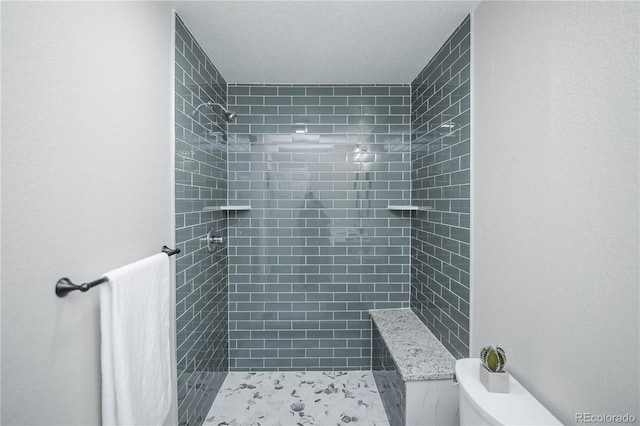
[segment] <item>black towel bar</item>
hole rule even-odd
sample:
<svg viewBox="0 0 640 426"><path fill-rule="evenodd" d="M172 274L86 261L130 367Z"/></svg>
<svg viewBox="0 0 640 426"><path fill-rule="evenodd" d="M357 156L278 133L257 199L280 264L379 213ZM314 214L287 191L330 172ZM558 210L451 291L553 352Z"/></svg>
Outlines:
<svg viewBox="0 0 640 426"><path fill-rule="evenodd" d="M56 283L55 290L55 294L59 297L65 297L69 293L76 290L80 290L82 292L86 292L91 288L103 283L108 282L108 277L104 277L97 280L87 283L77 285L72 282L67 278L62 278ZM165 253L170 256L180 253L180 249L169 249L166 245L162 247L161 251Z"/></svg>

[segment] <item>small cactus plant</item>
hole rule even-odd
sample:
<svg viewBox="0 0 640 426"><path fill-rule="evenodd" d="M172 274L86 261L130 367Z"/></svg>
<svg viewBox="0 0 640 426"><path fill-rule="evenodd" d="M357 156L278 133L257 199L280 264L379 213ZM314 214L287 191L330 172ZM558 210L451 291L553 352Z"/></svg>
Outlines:
<svg viewBox="0 0 640 426"><path fill-rule="evenodd" d="M489 345L483 347L481 351L480 357L482 364L488 371L495 372L503 372L507 360L505 352L501 347L497 346L496 347Z"/></svg>

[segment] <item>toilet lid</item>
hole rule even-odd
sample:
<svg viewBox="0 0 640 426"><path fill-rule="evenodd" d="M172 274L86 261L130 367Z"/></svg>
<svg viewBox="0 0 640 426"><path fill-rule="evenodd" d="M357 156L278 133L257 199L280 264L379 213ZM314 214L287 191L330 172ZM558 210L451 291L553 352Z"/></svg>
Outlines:
<svg viewBox="0 0 640 426"><path fill-rule="evenodd" d="M479 379L480 360L475 358L457 360L455 371L461 391L465 392L470 402L478 412L490 423L504 425L558 425L562 424L534 397L516 380L510 374L509 381L509 393L489 393Z"/></svg>

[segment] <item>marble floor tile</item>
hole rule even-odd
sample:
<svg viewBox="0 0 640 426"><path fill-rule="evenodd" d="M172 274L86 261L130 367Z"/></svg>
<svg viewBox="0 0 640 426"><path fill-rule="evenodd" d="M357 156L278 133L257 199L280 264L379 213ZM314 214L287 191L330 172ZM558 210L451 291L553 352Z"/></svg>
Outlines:
<svg viewBox="0 0 640 426"><path fill-rule="evenodd" d="M224 382L204 422L206 426L284 425L299 426L314 425L385 426L389 425L372 373L368 371L351 371L347 372L230 372Z"/></svg>

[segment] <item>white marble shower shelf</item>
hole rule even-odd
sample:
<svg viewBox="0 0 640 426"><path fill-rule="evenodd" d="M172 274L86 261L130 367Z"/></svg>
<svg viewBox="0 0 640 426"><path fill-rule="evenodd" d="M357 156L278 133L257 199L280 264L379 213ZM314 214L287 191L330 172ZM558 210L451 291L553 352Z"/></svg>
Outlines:
<svg viewBox="0 0 640 426"><path fill-rule="evenodd" d="M403 211L426 211L435 210L431 207L427 206L423 207L411 205L388 205L388 210Z"/></svg>
<svg viewBox="0 0 640 426"><path fill-rule="evenodd" d="M227 205L225 206L211 206L205 207L204 206L203 211L246 211L251 210L251 206L246 205L244 206L231 206Z"/></svg>

